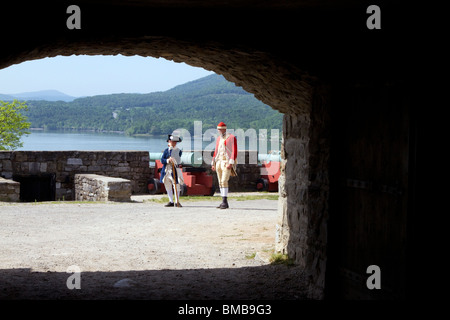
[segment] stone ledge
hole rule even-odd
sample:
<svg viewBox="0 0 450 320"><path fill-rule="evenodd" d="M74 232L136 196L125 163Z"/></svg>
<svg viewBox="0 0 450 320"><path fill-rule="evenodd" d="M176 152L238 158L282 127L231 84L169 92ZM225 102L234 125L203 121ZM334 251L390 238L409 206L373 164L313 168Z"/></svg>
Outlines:
<svg viewBox="0 0 450 320"><path fill-rule="evenodd" d="M94 174L75 174L74 180L75 190L75 200L84 201L106 201L131 202L131 181L126 179L105 176Z"/></svg>
<svg viewBox="0 0 450 320"><path fill-rule="evenodd" d="M20 201L20 183L12 180L5 179L1 177L0 178L0 201L11 202L16 202Z"/></svg>
<svg viewBox="0 0 450 320"><path fill-rule="evenodd" d="M106 176L128 179L131 181L132 193L137 194L147 192L147 183L153 174L149 166L149 155L148 151L80 151L75 150L59 151L8 151L0 150L0 176L7 179L12 179L14 175L28 175L55 174L55 180L56 186L55 195L55 199L74 200L74 174L96 174Z"/></svg>

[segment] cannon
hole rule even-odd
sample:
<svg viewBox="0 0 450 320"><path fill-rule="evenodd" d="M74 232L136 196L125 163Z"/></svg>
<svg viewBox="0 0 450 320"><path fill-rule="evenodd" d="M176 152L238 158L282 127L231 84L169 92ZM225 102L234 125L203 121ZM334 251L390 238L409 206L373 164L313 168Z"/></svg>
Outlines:
<svg viewBox="0 0 450 320"><path fill-rule="evenodd" d="M184 152L181 157L181 161L184 184L181 188L180 196L193 195L199 195L212 196L215 192L215 187L213 184L213 177L207 173L206 168L201 167L202 161L201 152L200 154L193 152ZM148 181L148 192L151 194L160 194L166 192L164 184L159 181L160 180L161 172L163 165L160 160L162 156L162 153L150 153L150 161L155 163L154 168L154 178Z"/></svg>
<svg viewBox="0 0 450 320"><path fill-rule="evenodd" d="M201 153L193 152L183 152L181 158L181 164L186 166L195 167L199 167L202 165L203 159ZM156 160L160 160L163 154L162 152L158 153L149 153L150 160L151 162L155 162Z"/></svg>
<svg viewBox="0 0 450 320"><path fill-rule="evenodd" d="M256 182L256 187L258 191L267 191L271 192L278 191L278 181L280 174L280 168L281 156L279 152L274 152L267 154L258 154L258 160L261 164L260 174L260 178Z"/></svg>
<svg viewBox="0 0 450 320"><path fill-rule="evenodd" d="M278 152L272 152L268 154L258 154L258 162L262 163L264 162L268 163L273 161L278 162L282 161L281 160L281 154Z"/></svg>

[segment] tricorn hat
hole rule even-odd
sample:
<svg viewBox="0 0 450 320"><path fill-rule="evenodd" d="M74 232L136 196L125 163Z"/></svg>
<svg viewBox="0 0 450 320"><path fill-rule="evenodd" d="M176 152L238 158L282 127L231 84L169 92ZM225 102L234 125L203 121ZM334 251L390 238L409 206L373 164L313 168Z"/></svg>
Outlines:
<svg viewBox="0 0 450 320"><path fill-rule="evenodd" d="M178 142L182 142L182 138L178 136L170 134L168 136L167 142L172 141Z"/></svg>
<svg viewBox="0 0 450 320"><path fill-rule="evenodd" d="M224 122L220 122L217 127L217 129L227 129L226 124Z"/></svg>

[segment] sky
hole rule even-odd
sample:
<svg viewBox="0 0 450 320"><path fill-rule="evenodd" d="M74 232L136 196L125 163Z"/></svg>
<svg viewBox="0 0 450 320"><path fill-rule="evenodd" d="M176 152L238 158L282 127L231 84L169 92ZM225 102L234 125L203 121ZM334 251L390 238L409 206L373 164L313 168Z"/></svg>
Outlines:
<svg viewBox="0 0 450 320"><path fill-rule="evenodd" d="M116 93L145 93L168 90L178 85L212 74L213 72L190 66L184 63L178 63L160 58L134 56L130 57L121 55L113 56L89 56L83 55L77 56L73 55L68 57L64 56L28 61L0 70L0 94L11 94L44 90L57 90L71 96L77 97Z"/></svg>

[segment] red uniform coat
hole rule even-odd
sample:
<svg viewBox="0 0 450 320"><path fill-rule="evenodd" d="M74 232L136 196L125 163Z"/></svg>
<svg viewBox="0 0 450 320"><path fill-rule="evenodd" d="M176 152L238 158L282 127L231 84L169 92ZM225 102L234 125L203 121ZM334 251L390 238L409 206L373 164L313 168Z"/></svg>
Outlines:
<svg viewBox="0 0 450 320"><path fill-rule="evenodd" d="M235 163L237 156L238 151L237 148L237 140L235 136L231 134L227 134L227 137L225 141L225 148L228 158L228 159L233 160L234 164ZM219 143L221 137L218 137L216 141L216 145L215 150L213 156L213 161L218 153Z"/></svg>

